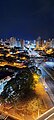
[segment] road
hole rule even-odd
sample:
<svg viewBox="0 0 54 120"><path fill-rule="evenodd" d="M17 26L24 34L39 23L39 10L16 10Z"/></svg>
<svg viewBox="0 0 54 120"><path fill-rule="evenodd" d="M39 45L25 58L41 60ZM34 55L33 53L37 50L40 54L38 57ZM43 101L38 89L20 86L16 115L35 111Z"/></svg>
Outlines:
<svg viewBox="0 0 54 120"><path fill-rule="evenodd" d="M6 120L8 116L6 116L6 115L1 113L0 116L0 120Z"/></svg>
<svg viewBox="0 0 54 120"><path fill-rule="evenodd" d="M54 120L54 107L52 108L43 114L38 118L35 120Z"/></svg>
<svg viewBox="0 0 54 120"><path fill-rule="evenodd" d="M43 66L45 69L46 71L47 69L48 75L49 73L54 81L54 70L53 66L54 68L54 63L52 62L47 62L43 64Z"/></svg>
<svg viewBox="0 0 54 120"><path fill-rule="evenodd" d="M44 79L46 84L45 84L47 87L44 88L48 91L48 90L51 92L48 92L51 97L51 100L54 95L54 77L53 77L53 71L52 68L53 68L53 66L48 65L44 63L44 64L41 65L39 68L41 69L42 72L42 78L44 78L42 82L44 83ZM51 93L51 94L50 94ZM54 99L54 98L53 98ZM53 101L54 101L54 100Z"/></svg>

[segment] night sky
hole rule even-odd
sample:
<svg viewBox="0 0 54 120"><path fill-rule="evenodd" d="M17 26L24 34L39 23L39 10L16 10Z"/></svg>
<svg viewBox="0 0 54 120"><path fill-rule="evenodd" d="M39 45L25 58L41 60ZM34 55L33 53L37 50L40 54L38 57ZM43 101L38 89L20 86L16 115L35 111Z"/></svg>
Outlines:
<svg viewBox="0 0 54 120"><path fill-rule="evenodd" d="M18 38L31 39L35 39L39 36L40 36L45 39L51 38L54 37L54 0L0 0L0 38L7 38L13 36L17 38L20 37Z"/></svg>

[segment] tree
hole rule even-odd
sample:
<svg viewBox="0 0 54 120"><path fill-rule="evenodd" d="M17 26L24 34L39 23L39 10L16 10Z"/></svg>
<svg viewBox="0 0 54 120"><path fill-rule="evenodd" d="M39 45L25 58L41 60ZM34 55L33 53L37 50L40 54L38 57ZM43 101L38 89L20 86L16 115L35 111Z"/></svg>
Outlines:
<svg viewBox="0 0 54 120"><path fill-rule="evenodd" d="M33 79L32 74L29 69L30 68L23 68L19 69L19 71L15 78L13 78L9 81L7 81L9 82L5 85L4 90L1 95L3 95L1 96L5 99L3 100L7 99L9 102L9 100L14 102L13 99L14 101L17 97L17 99L24 97L23 96L29 95L28 94L31 89L31 86L33 82Z"/></svg>

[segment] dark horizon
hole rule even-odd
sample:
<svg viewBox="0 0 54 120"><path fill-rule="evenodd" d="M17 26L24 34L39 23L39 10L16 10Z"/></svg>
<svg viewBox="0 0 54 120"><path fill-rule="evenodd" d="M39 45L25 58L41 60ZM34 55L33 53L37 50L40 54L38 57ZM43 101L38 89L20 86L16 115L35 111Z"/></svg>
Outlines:
<svg viewBox="0 0 54 120"><path fill-rule="evenodd" d="M26 0L0 0L0 38L5 38L3 39L10 38L12 36L17 37L15 38L30 39L28 40L33 39L31 40L38 38L36 37L41 36L43 39L54 38L54 0L28 0L24 1Z"/></svg>

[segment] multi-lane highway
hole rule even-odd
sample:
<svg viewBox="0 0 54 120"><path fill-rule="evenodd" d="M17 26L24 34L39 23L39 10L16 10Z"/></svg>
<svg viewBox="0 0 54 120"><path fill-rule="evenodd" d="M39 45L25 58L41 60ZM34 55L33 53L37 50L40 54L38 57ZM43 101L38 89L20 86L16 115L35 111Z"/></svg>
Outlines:
<svg viewBox="0 0 54 120"><path fill-rule="evenodd" d="M39 117L35 120L54 120L54 107L52 108Z"/></svg>
<svg viewBox="0 0 54 120"><path fill-rule="evenodd" d="M53 103L54 101L54 70L52 70L54 65L52 62L50 65L49 61L48 63L45 63L41 65L40 65L39 69L40 68L42 72L42 78L45 78L41 81L44 83L45 81L45 88L49 95Z"/></svg>

